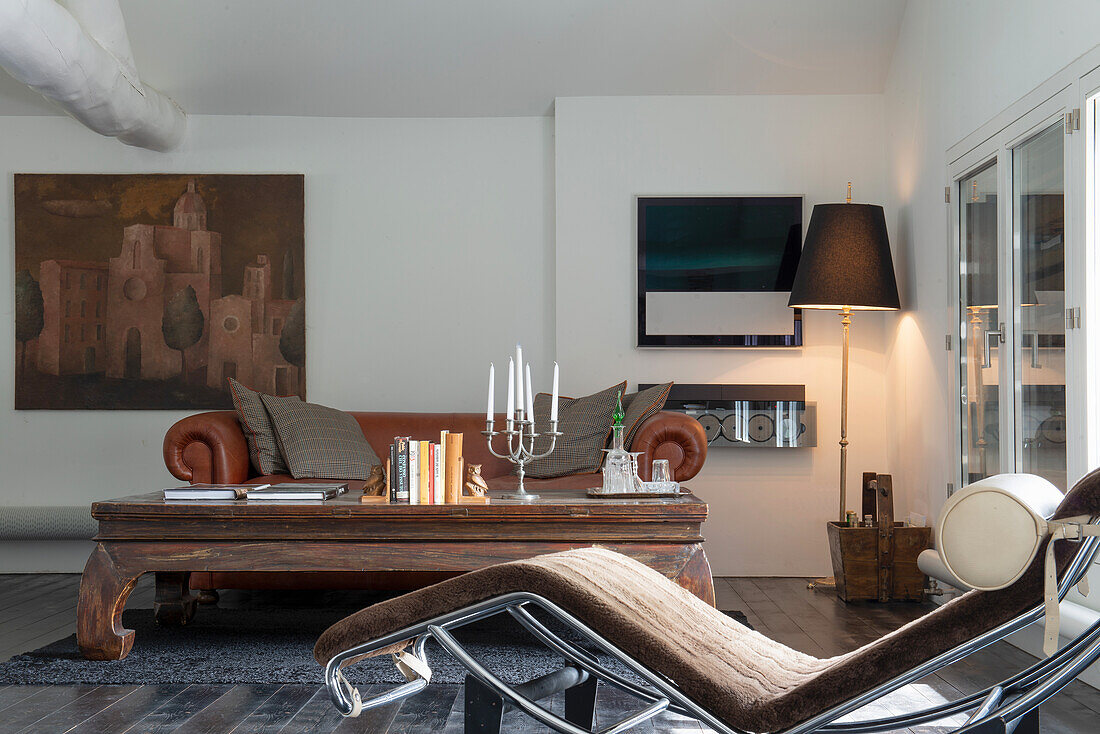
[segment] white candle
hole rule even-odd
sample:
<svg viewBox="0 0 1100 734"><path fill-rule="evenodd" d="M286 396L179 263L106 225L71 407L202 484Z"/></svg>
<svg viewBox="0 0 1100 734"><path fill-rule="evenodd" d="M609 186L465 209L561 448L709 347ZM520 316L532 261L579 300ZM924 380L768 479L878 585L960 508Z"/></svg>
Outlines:
<svg viewBox="0 0 1100 734"><path fill-rule="evenodd" d="M525 384L526 390L526 403L528 416L528 420L534 421L532 385L530 366L529 362L526 366L526 380Z"/></svg>
<svg viewBox="0 0 1100 734"><path fill-rule="evenodd" d="M523 376L522 372L523 368L522 353L521 347L518 343L516 347L515 366L515 372L516 380L515 389L516 403L518 410L518 420L523 420Z"/></svg>
<svg viewBox="0 0 1100 734"><path fill-rule="evenodd" d="M509 362L508 377L507 406L506 420L513 421L515 409L515 399L514 384L515 372L513 368L513 361L511 357Z"/></svg>
<svg viewBox="0 0 1100 734"><path fill-rule="evenodd" d="M557 421L558 417L558 403L559 381L559 370L558 363L554 362L554 367L552 387L552 397L550 417L550 421Z"/></svg>
<svg viewBox="0 0 1100 734"><path fill-rule="evenodd" d="M495 376L495 368L493 363L491 361L488 380L488 386L487 409L486 420L490 422L494 420L494 398Z"/></svg>

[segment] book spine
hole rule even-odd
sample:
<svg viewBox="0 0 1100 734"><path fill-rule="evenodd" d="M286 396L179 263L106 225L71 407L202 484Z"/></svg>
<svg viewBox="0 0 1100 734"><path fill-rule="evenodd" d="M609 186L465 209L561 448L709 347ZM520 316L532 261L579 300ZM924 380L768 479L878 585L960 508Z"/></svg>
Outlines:
<svg viewBox="0 0 1100 734"><path fill-rule="evenodd" d="M391 443L389 455L386 459L384 468L385 474L385 495L387 498L392 500L392 496L391 482L393 459L393 447Z"/></svg>
<svg viewBox="0 0 1100 734"><path fill-rule="evenodd" d="M433 498L435 504L445 504L445 478L447 454L447 440L448 430L441 430L439 447L441 453L439 479L436 492Z"/></svg>
<svg viewBox="0 0 1100 734"><path fill-rule="evenodd" d="M445 500L447 504L458 504L461 486L462 443L463 433L449 433L446 437L445 460Z"/></svg>
<svg viewBox="0 0 1100 734"><path fill-rule="evenodd" d="M419 477L418 493L420 497L428 496L430 492L429 485L430 468L429 459L429 441L419 441L419 464L418 479Z"/></svg>
<svg viewBox="0 0 1100 734"><path fill-rule="evenodd" d="M397 473L398 469L397 452L397 446L396 441L389 447L389 460L386 489L388 498L391 503L395 500L396 494L396 489L399 479Z"/></svg>
<svg viewBox="0 0 1100 734"><path fill-rule="evenodd" d="M441 444L433 444L434 452L432 470L432 502L435 503L435 499L438 493L442 491L442 458L443 452Z"/></svg>
<svg viewBox="0 0 1100 734"><path fill-rule="evenodd" d="M395 494L392 500L396 501L398 497L403 491L407 493L408 481L408 439L403 437L396 438L397 444L397 451L398 481Z"/></svg>
<svg viewBox="0 0 1100 734"><path fill-rule="evenodd" d="M418 481L420 461L419 456L420 445L418 441L410 440L409 460L410 464L409 474L410 480L407 494L407 498L410 504L417 504L420 502L419 481Z"/></svg>
<svg viewBox="0 0 1100 734"><path fill-rule="evenodd" d="M409 483L404 489L404 494L399 496L398 500L409 500L410 494L419 484L419 442L414 440L409 440Z"/></svg>
<svg viewBox="0 0 1100 734"><path fill-rule="evenodd" d="M402 442L403 454L402 461L404 465L404 470L402 476L402 485L399 491L402 494L407 495L409 490L411 474L410 455L411 447L409 437L403 437Z"/></svg>
<svg viewBox="0 0 1100 734"><path fill-rule="evenodd" d="M415 485L409 485L407 492L407 497L409 504L417 504L419 500L417 494ZM412 461L413 446L411 445L416 443L414 442L410 442L410 454L409 461ZM411 478L411 468L409 468L409 475Z"/></svg>
<svg viewBox="0 0 1100 734"><path fill-rule="evenodd" d="M428 480L425 505L431 503L434 491L435 483L435 472L434 470L436 458L436 445L432 442L428 442L428 459L427 468Z"/></svg>

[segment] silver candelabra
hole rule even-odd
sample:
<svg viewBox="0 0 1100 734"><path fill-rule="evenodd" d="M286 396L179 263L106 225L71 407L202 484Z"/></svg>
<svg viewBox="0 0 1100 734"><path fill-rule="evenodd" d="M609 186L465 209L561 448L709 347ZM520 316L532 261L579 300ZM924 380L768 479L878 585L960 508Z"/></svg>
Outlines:
<svg viewBox="0 0 1100 734"><path fill-rule="evenodd" d="M564 434L557 430L558 420L550 420L550 430L543 433L535 433L534 420L522 420L510 415L506 420L506 431L494 431L494 420L487 420L487 429L481 433L486 437L489 451L495 457L507 460L516 465L516 472L518 479L517 491L503 495L503 499L508 499L528 501L538 499L539 495L527 493L524 486L525 464L533 460L544 458L552 453L555 447L557 438ZM493 439L499 435L507 436L507 454L502 454L493 449ZM550 437L550 446L545 452L536 454L534 448L535 440L544 436Z"/></svg>

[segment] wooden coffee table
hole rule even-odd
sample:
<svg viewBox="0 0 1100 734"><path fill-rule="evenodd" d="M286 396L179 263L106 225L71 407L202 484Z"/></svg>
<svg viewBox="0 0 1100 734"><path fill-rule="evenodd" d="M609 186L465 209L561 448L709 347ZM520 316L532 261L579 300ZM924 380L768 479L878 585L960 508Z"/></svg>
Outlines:
<svg viewBox="0 0 1100 734"><path fill-rule="evenodd" d="M425 506L362 504L356 491L334 500L315 504L263 503L242 501L166 503L159 492L93 503L92 515L99 523L98 541L85 567L79 591L77 633L79 647L86 659L123 659L133 646L134 632L121 625L122 608L140 575L156 573L155 615L161 624L185 624L195 614L195 602L187 583L193 571L467 571L505 561L597 544L613 548L654 568L713 605L715 592L699 526L707 518L708 506L690 493L671 499L608 500L587 498L582 490L540 490L541 500L529 503L502 500L494 495L489 505L431 505Z"/></svg>

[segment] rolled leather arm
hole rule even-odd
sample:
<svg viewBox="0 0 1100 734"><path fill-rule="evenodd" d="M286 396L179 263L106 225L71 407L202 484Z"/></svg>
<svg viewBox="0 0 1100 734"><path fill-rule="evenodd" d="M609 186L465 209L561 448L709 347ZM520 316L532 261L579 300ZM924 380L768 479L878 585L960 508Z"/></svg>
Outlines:
<svg viewBox="0 0 1100 734"><path fill-rule="evenodd" d="M164 439L163 452L166 467L176 478L193 483L241 483L249 477L250 463L247 444L234 411L215 411L189 416L175 423L168 431Z"/></svg>
<svg viewBox="0 0 1100 734"><path fill-rule="evenodd" d="M697 475L705 462L707 453L707 442L704 429L696 419L682 413L663 411L650 417L640 426L633 439L630 451L643 452L639 459L639 474L647 482L651 477L651 467L653 459L668 459L673 480L681 482L689 480Z"/></svg>

